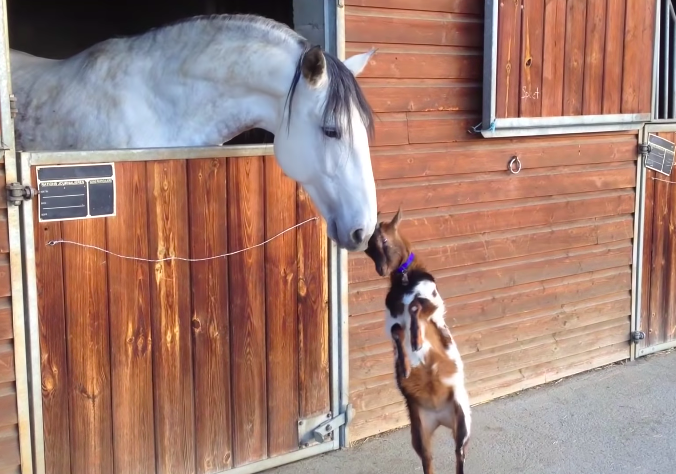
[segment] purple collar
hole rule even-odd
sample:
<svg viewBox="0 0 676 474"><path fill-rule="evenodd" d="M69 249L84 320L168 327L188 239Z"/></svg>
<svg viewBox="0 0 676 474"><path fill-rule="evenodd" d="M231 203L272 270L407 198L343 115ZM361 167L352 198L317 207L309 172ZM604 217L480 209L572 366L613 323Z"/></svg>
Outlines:
<svg viewBox="0 0 676 474"><path fill-rule="evenodd" d="M398 273L405 273L408 269L412 263L414 259L414 253L410 253L410 254L407 259L396 271Z"/></svg>

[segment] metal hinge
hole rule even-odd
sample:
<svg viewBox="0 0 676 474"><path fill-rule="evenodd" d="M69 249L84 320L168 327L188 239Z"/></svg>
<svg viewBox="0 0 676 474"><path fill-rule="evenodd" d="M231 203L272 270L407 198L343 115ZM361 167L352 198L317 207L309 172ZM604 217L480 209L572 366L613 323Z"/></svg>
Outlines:
<svg viewBox="0 0 676 474"><path fill-rule="evenodd" d="M12 119L14 119L18 113L17 102L16 96L14 94L10 94L9 98L10 100L10 115Z"/></svg>
<svg viewBox="0 0 676 474"><path fill-rule="evenodd" d="M648 143L641 143L643 144L638 144L638 152L644 160L646 156L650 153L651 149L651 145Z"/></svg>
<svg viewBox="0 0 676 474"><path fill-rule="evenodd" d="M8 204L12 204L16 206L21 205L23 201L30 200L38 194L37 190L29 186L25 186L18 182L14 182L6 185L7 193L7 200Z"/></svg>
<svg viewBox="0 0 676 474"><path fill-rule="evenodd" d="M635 344L644 339L645 339L645 333L642 331L633 331L631 334L631 341Z"/></svg>
<svg viewBox="0 0 676 474"><path fill-rule="evenodd" d="M315 444L321 444L333 439L332 435L341 427L350 423L354 415L354 410L351 404L347 406L345 412L333 418L331 412L306 419L302 419L298 421L298 436L300 448L307 448Z"/></svg>

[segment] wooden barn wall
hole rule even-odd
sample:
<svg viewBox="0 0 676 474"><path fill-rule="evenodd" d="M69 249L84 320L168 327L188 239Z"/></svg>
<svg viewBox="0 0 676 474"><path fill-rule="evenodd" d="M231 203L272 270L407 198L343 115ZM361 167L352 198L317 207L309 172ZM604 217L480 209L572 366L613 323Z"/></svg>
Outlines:
<svg viewBox="0 0 676 474"><path fill-rule="evenodd" d="M20 470L20 459L16 386L15 382L16 378L14 363L13 325L12 314L9 257L9 238L7 222L7 203L4 191L0 196L0 474L18 474ZM4 189L5 184L4 163L4 156L0 160L0 185Z"/></svg>
<svg viewBox="0 0 676 474"><path fill-rule="evenodd" d="M312 221L262 246L228 257L197 262L171 261L152 263L124 259L70 244L47 246L48 241L62 239L95 245L123 255L157 260L171 256L205 258L249 247L316 215L308 196L284 175L273 157L252 157L117 163L117 213L116 217L35 224L46 468L48 474L215 473L298 449L297 420L330 411L327 264L326 232L322 221ZM4 401L11 404L11 372L0 363ZM12 335L5 323L0 325L0 334L6 339ZM1 421L11 427L15 421L9 416Z"/></svg>
<svg viewBox="0 0 676 474"><path fill-rule="evenodd" d="M483 3L473 0L346 0L346 56L377 46L379 50L359 80L378 116L372 156L380 210L389 219L400 205L406 217L401 227L436 276L447 305L447 319L466 363L468 387L474 404L554 379L629 357L633 220L637 156L637 134L628 133L519 139L481 139L466 130L479 122L482 70ZM349 259L349 295L350 393L357 414L349 429L352 441L408 424L404 403L394 383L392 347L382 324L387 279L378 277L370 260L355 253ZM524 167L517 176L507 172L507 163L516 154Z"/></svg>
<svg viewBox="0 0 676 474"><path fill-rule="evenodd" d="M606 114L651 113L652 69L656 0L520 0L500 2L498 17L498 45L496 95L496 118L572 116ZM463 2L437 2L454 7Z"/></svg>
<svg viewBox="0 0 676 474"><path fill-rule="evenodd" d="M641 307L640 330L644 331L646 336L638 345L639 349L676 341L676 238L672 229L676 228L676 171L668 177L646 168L644 235L642 260ZM657 133L667 140L676 141L676 133Z"/></svg>

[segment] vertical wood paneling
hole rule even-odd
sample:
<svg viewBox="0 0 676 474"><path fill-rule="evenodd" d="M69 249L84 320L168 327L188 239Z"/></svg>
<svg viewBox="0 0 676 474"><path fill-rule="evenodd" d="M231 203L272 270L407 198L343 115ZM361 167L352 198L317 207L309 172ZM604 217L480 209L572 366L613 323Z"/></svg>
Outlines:
<svg viewBox="0 0 676 474"><path fill-rule="evenodd" d="M563 99L563 89L564 51L566 24L566 0L554 0L545 2L544 22L543 71L543 78L541 98L542 102L542 117L562 115Z"/></svg>
<svg viewBox="0 0 676 474"><path fill-rule="evenodd" d="M300 351L299 387L300 397L300 416L305 417L329 411L329 356L328 311L328 290L326 274L326 246L321 244L327 239L324 221L317 221L299 228L297 241L298 249L298 295ZM307 193L299 186L298 191L298 222L317 215Z"/></svg>
<svg viewBox="0 0 676 474"><path fill-rule="evenodd" d="M231 256L229 263L230 295L230 321L233 404L233 445L234 467L265 458L267 454L267 420L265 282L264 249L259 247ZM228 221L229 251L237 251L262 242L265 237L265 219L264 197L260 192L264 184L264 163L262 157L248 157L228 160L228 193L232 201L228 209Z"/></svg>
<svg viewBox="0 0 676 474"><path fill-rule="evenodd" d="M267 386L268 408L268 456L274 456L295 450L298 446L298 430L297 426L299 406L298 393L298 373L297 258L296 231L293 230L268 243L265 248L265 257L267 332ZM265 238L268 239L296 224L296 183L284 175L273 156L267 156L265 160Z"/></svg>
<svg viewBox="0 0 676 474"><path fill-rule="evenodd" d="M520 76L520 117L537 117L542 115L542 91L544 35L543 35L545 2L541 0L525 0L523 4Z"/></svg>
<svg viewBox="0 0 676 474"><path fill-rule="evenodd" d="M658 0L646 0L644 6L642 33L641 37L642 53L640 57L640 63L639 72L640 76L639 83L639 96L637 112L651 112L651 107L653 83L652 79L653 65L653 53L655 41L655 17Z"/></svg>
<svg viewBox="0 0 676 474"><path fill-rule="evenodd" d="M201 474L220 472L232 467L232 442L231 379L228 267L228 257L191 263L193 309L192 324L194 351L196 463L197 472ZM206 160L191 160L188 164L189 185L188 190L192 200L190 212L190 232L191 258L205 258L228 253L228 236L227 159L210 159Z"/></svg>
<svg viewBox="0 0 676 474"><path fill-rule="evenodd" d="M36 283L38 291L38 310L39 316L43 417L45 463L47 474L70 473L70 451L68 365L68 352L64 303L62 246L47 246L48 241L61 239L61 223L39 223L36 218L35 231ZM34 200L34 211L37 216L37 200Z"/></svg>
<svg viewBox="0 0 676 474"><path fill-rule="evenodd" d="M587 0L586 37L585 45L584 66L583 100L582 113L586 115L602 114L603 96L603 73L604 59L603 54L605 43L605 32L606 0Z"/></svg>
<svg viewBox="0 0 676 474"><path fill-rule="evenodd" d="M190 315L191 311L190 272L189 263L172 260L150 264L151 284L150 283L153 352L154 395L157 471L181 474L193 473L195 469L193 382ZM159 259L175 256L184 257L189 254L187 201L186 188L186 164L183 159L147 163L149 242L149 256Z"/></svg>
<svg viewBox="0 0 676 474"><path fill-rule="evenodd" d="M640 86L639 82L642 76L640 71L642 64L641 58L644 54L652 56L652 51L644 51L642 42L643 30L643 24L646 4L652 0L626 0L626 17L624 35L624 47L623 68L621 113L633 113L638 112L639 104L639 92Z"/></svg>
<svg viewBox="0 0 676 474"><path fill-rule="evenodd" d="M563 115L580 115L582 112L584 65L586 22L586 8L587 0L568 0L567 6L564 62Z"/></svg>
<svg viewBox="0 0 676 474"><path fill-rule="evenodd" d="M626 0L607 0L606 19L606 36L604 48L603 104L602 109L603 114L615 114L620 113L622 101L622 80L624 49L624 33Z"/></svg>
<svg viewBox="0 0 676 474"><path fill-rule="evenodd" d="M106 256L103 252L67 244L63 249L64 284L66 317L66 332L68 336L70 445L71 474L113 474L112 414L111 397L109 327ZM107 247L104 219L91 219L62 222L62 235L65 240L85 243L103 248Z"/></svg>
<svg viewBox="0 0 676 474"><path fill-rule="evenodd" d="M501 46L498 50L497 64L496 105L496 118L518 117L520 96L519 91L519 66L521 46L521 24L522 14L520 2L505 1L500 3L500 8L498 18L498 42Z"/></svg>
<svg viewBox="0 0 676 474"><path fill-rule="evenodd" d="M155 448L153 411L152 350L149 291L149 265L143 262L113 257L108 259L108 286L110 306L110 331L112 370L113 433L134 433L134 436L115 436L114 449L114 460L115 472L119 474L142 474L155 472ZM117 193L116 216L106 219L108 249L118 254L148 259L148 234L147 207L142 204L147 202L146 171L144 163L119 163L115 166Z"/></svg>

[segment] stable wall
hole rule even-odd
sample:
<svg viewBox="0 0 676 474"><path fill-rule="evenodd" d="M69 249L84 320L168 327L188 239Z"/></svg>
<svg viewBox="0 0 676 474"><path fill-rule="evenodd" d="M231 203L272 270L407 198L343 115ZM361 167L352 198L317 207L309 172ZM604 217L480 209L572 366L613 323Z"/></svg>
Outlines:
<svg viewBox="0 0 676 474"><path fill-rule="evenodd" d="M376 137L371 150L382 218L389 219L400 205L404 212L402 230L413 242L416 250L436 276L447 306L447 320L465 361L470 394L473 404L629 357L632 262L638 134L633 132L510 139L486 139L467 131L481 121L483 61L483 1L441 0L423 3L411 0L346 0L346 53L347 57L375 46L380 49L359 80L377 114ZM356 253L349 259L349 296L350 396L357 413L348 433L352 441L408 424L406 408L394 382L392 348L383 326L383 309L388 280L378 277L370 260ZM512 156L520 157L522 172L511 175L506 168Z"/></svg>

